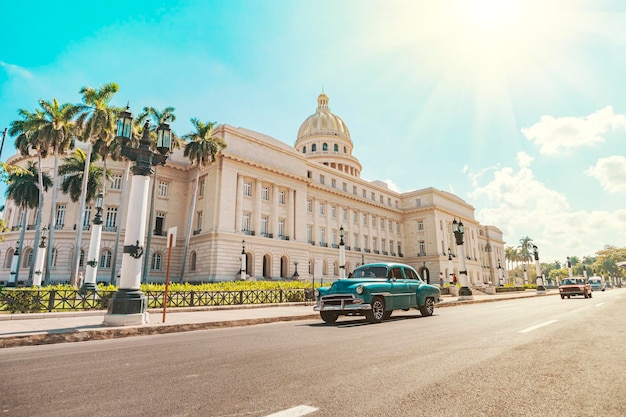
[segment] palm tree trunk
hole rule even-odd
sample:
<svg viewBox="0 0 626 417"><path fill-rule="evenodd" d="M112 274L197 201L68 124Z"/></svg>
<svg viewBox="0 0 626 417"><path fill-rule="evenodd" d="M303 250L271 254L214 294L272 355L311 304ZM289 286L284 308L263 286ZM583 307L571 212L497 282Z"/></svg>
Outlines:
<svg viewBox="0 0 626 417"><path fill-rule="evenodd" d="M56 213L57 191L57 185L59 161L60 157L57 148L54 154L55 159L53 175L53 184L51 208L49 228L49 237L47 247L48 247L46 260L45 275L44 285L50 285L50 270L52 265L54 234L56 226Z"/></svg>
<svg viewBox="0 0 626 417"><path fill-rule="evenodd" d="M125 171L122 185L120 205L119 209L120 217L118 224L116 228L116 237L111 268L111 275L110 282L113 286L116 282L116 274L117 264L118 250L121 232L121 225L124 224L125 215L125 211L126 191L131 165L131 161L128 159Z"/></svg>
<svg viewBox="0 0 626 417"><path fill-rule="evenodd" d="M78 218L77 230L75 244L75 249L72 274L70 280L70 285L75 285L78 276L80 265L81 246L82 242L83 225L84 221L87 189L90 163L92 151L92 143L88 139L88 149L85 162L85 166L83 174L81 193Z"/></svg>
<svg viewBox="0 0 626 417"><path fill-rule="evenodd" d="M185 269L186 259L188 248L190 241L191 231L193 219L193 213L194 215L197 194L199 179L200 169L200 165L198 165L197 170L192 200L190 207L190 211L188 217L188 221L186 234L185 239L185 244L183 248L183 254L181 272L179 282L182 282L185 273ZM185 283L187 280L185 277Z"/></svg>

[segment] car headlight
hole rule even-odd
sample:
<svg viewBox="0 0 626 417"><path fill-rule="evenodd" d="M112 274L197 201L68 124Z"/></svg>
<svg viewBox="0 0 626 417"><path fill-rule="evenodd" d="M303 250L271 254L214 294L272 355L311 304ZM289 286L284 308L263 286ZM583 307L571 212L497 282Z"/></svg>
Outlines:
<svg viewBox="0 0 626 417"><path fill-rule="evenodd" d="M357 294L362 295L364 291L364 287L362 285L358 285L355 290Z"/></svg>
<svg viewBox="0 0 626 417"><path fill-rule="evenodd" d="M320 295L320 291L317 289L315 289L314 292L314 296L317 298L319 298Z"/></svg>

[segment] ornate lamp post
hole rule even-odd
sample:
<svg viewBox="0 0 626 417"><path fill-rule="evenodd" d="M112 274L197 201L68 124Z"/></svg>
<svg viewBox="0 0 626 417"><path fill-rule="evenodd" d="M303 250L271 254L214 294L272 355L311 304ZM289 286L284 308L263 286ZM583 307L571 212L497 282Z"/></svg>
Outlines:
<svg viewBox="0 0 626 417"><path fill-rule="evenodd" d="M452 249L448 248L448 278L451 285L453 282L453 274L452 255L451 250Z"/></svg>
<svg viewBox="0 0 626 417"><path fill-rule="evenodd" d="M245 240L242 240L242 244L241 263L240 274L240 278L242 281L246 280L247 271L246 270L246 264L247 256L245 250Z"/></svg>
<svg viewBox="0 0 626 417"><path fill-rule="evenodd" d="M499 286L503 286L504 284L503 268L501 266L501 262L499 258L498 261L498 268L497 266L499 273Z"/></svg>
<svg viewBox="0 0 626 417"><path fill-rule="evenodd" d="M528 277L526 265L524 263L523 267L524 277L524 284L528 284Z"/></svg>
<svg viewBox="0 0 626 417"><path fill-rule="evenodd" d="M339 278L342 279L346 278L345 263L345 250L344 233L344 229L342 225L339 230L340 234L339 253Z"/></svg>
<svg viewBox="0 0 626 417"><path fill-rule="evenodd" d="M298 263L298 261L294 261L295 271L293 275L293 279L299 279L299 274L297 269Z"/></svg>
<svg viewBox="0 0 626 417"><path fill-rule="evenodd" d="M461 270L459 271L461 286L459 293L459 300L469 300L473 299L471 288L469 286L469 282L467 274L466 261L466 257L465 253L463 237L464 233L464 227L462 221L457 222L454 218L453 225L453 231L455 236L457 248L459 254L460 260L460 266Z"/></svg>
<svg viewBox="0 0 626 417"><path fill-rule="evenodd" d="M37 256L34 275L33 280L33 286L41 287L43 268L44 270L44 262L46 254L46 244L45 242L48 236L48 227L42 228L41 241L39 245L39 250Z"/></svg>
<svg viewBox="0 0 626 417"><path fill-rule="evenodd" d="M535 244L531 244L531 246L533 250L535 262L536 272L536 279L537 293L545 293L546 291L543 280L539 258L538 248Z"/></svg>
<svg viewBox="0 0 626 417"><path fill-rule="evenodd" d="M142 268L143 244L146 230L147 206L149 199L149 183L153 165L159 164L164 165L171 150L171 130L168 123L161 123L157 129L157 153L151 150L150 130L148 121L144 124L142 136L137 149L131 146L131 140L133 121L133 117L128 108L120 114L117 127L117 138L122 144L121 154L136 163L132 169L133 174L126 223L122 263L120 274L120 288L113 296L110 303L108 312L104 319L104 324L110 326L148 324L147 299L140 287Z"/></svg>
<svg viewBox="0 0 626 417"><path fill-rule="evenodd" d="M573 277L573 273L572 268L570 257L568 255L567 260L567 266L570 279L571 278Z"/></svg>
<svg viewBox="0 0 626 417"><path fill-rule="evenodd" d="M101 191L96 197L95 203L96 213L93 222L93 228L90 241L86 273L81 289L84 291L90 290L95 291L97 287L96 282L98 264L98 260L102 230L102 213L104 206L104 197Z"/></svg>
<svg viewBox="0 0 626 417"><path fill-rule="evenodd" d="M5 287L17 287L18 285L19 260L20 254L21 240L16 241L15 250L12 258L11 265L11 270L9 279Z"/></svg>
<svg viewBox="0 0 626 417"><path fill-rule="evenodd" d="M588 278L588 274L586 268L586 267L583 263L583 274L585 278L586 281Z"/></svg>

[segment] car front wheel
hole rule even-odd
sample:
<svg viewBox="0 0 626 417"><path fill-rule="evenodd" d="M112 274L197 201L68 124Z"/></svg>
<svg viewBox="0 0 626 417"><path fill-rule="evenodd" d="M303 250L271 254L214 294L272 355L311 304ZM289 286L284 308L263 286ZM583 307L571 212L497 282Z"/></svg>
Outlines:
<svg viewBox="0 0 626 417"><path fill-rule="evenodd" d="M374 323L379 323L383 321L385 313L385 303L383 297L375 297L372 301L371 306L372 308L366 314L366 318L369 322Z"/></svg>
<svg viewBox="0 0 626 417"><path fill-rule="evenodd" d="M430 316L433 314L434 310L434 301L432 298L428 298L425 300L425 304L419 307L420 313L424 316Z"/></svg>
<svg viewBox="0 0 626 417"><path fill-rule="evenodd" d="M322 311L320 313L322 320L326 323L332 324L336 322L338 315L335 313L327 311Z"/></svg>

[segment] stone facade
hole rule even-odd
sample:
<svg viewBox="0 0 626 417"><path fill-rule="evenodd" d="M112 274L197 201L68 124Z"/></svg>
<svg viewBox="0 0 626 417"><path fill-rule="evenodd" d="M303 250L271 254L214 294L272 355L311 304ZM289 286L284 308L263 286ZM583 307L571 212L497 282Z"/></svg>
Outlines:
<svg viewBox="0 0 626 417"><path fill-rule="evenodd" d="M380 182L360 179L361 163L352 155L353 144L346 124L328 108L328 97L322 93L318 99L318 110L301 125L294 147L263 134L229 125L218 125L213 134L223 137L228 147L218 155L217 161L201 170L195 207L190 214L196 169L177 149L166 164L157 168L154 233L151 241L149 281L164 282L167 265L166 235L169 228L177 227L177 243L172 252L170 280L181 280L183 249L189 216L192 225L183 281L220 281L237 279L241 276L242 254L245 250L246 273L252 279L293 279L297 264L298 280L335 280L339 274L339 254L340 228L345 229L346 269L348 273L363 262L398 261L414 266L426 279L437 284L440 271L446 277L460 272L451 222L456 219L464 222L468 277L473 286L498 282L498 258L504 263L504 240L498 227L481 225L475 220L473 207L455 195L431 187L399 194ZM116 264L112 261L117 227L124 226L126 213L121 212L122 199L128 202L130 182L122 195L127 162L108 161L107 168L114 178L107 184L103 214L104 223L98 273L98 282L109 282L120 269L123 230ZM58 220L53 243L56 253L51 275L53 281L68 281L75 242L78 205L59 191L56 211L64 216ZM14 248L20 234L18 230L20 210L8 199L4 213L9 229L0 245L0 281L8 280ZM35 210L28 210L19 279L25 281L29 274L29 255L34 239ZM90 207L80 248L88 254L90 224L96 210ZM43 208L44 224L50 219L51 190L45 196ZM8 163L22 165L35 158L16 155ZM54 159L50 157L43 161L43 171L52 174ZM454 257L449 262L448 247Z"/></svg>

